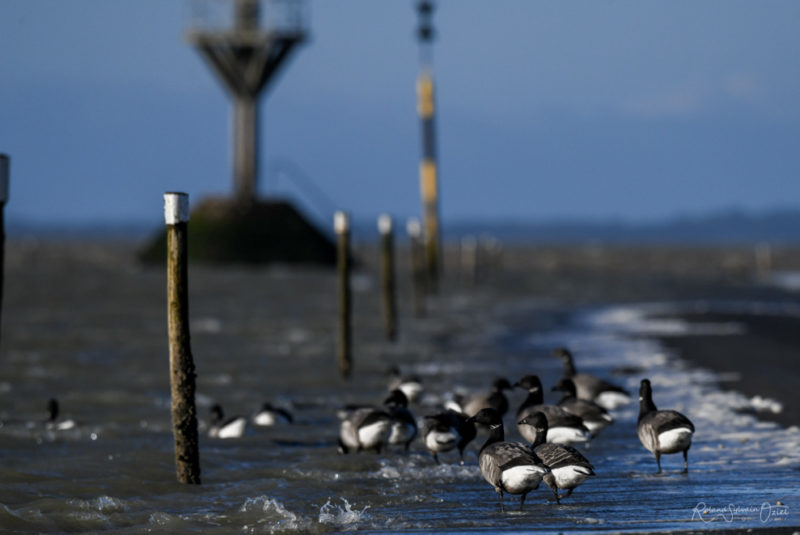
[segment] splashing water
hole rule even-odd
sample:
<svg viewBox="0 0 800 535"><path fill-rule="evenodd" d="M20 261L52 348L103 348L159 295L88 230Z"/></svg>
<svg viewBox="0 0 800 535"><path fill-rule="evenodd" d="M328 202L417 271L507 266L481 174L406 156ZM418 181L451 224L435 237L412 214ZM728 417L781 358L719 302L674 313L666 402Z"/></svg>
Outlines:
<svg viewBox="0 0 800 535"><path fill-rule="evenodd" d="M332 504L329 498L324 505L320 507L319 518L319 524L330 524L339 527L353 527L366 517L366 510L370 508L369 504L360 510L354 510L352 505L344 498L341 498L344 507Z"/></svg>

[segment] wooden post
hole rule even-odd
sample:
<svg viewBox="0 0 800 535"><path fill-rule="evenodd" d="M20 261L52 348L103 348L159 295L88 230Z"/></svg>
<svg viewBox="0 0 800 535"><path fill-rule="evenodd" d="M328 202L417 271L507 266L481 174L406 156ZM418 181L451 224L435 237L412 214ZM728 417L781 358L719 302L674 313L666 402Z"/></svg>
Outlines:
<svg viewBox="0 0 800 535"><path fill-rule="evenodd" d="M420 221L415 218L410 218L407 222L406 228L410 241L409 249L411 260L411 270L414 301L414 312L415 316L420 317L425 316L426 273L427 274L425 257L421 238L422 234L422 227Z"/></svg>
<svg viewBox="0 0 800 535"><path fill-rule="evenodd" d="M3 299L4 277L5 232L4 209L9 197L9 174L10 160L8 156L0 153L0 326L2 323L2 311Z"/></svg>
<svg viewBox="0 0 800 535"><path fill-rule="evenodd" d="M393 224L391 216L387 214L382 214L378 219L378 227L381 238L381 276L386 334L388 340L393 341L396 339L396 309L395 286L394 247Z"/></svg>
<svg viewBox="0 0 800 535"><path fill-rule="evenodd" d="M351 341L351 299L350 276L350 239L349 218L345 212L337 211L334 215L334 229L337 236L337 256L339 291L339 336L337 356L340 373L343 378L349 378L352 370Z"/></svg>
<svg viewBox="0 0 800 535"><path fill-rule="evenodd" d="M197 418L195 402L195 370L190 344L188 298L188 276L187 231L189 216L189 203L187 194L169 192L164 194L165 221L167 226L167 280L168 318L172 415L175 444L175 455L177 478L180 483L200 484L200 475Z"/></svg>

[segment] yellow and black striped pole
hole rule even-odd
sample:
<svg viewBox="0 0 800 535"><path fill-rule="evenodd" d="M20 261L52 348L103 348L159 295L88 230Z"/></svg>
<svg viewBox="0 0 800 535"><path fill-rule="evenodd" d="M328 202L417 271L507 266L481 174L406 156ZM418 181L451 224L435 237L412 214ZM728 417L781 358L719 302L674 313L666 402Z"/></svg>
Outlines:
<svg viewBox="0 0 800 535"><path fill-rule="evenodd" d="M422 204L423 232L428 288L430 292L437 293L440 270L440 254L439 188L436 157L434 81L430 64L430 44L433 38L433 30L431 20L434 5L429 0L421 0L417 7L420 18L418 34L423 53L423 65L417 83L418 109L422 127L422 160L420 166L420 187Z"/></svg>

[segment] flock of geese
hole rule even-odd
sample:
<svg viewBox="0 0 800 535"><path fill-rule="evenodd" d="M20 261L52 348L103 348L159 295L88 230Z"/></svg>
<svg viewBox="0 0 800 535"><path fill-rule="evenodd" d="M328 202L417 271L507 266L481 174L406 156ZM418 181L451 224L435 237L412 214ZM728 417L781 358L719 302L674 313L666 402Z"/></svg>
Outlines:
<svg viewBox="0 0 800 535"><path fill-rule="evenodd" d="M545 404L542 383L537 375L525 375L512 385L506 378L497 378L488 392L466 396L454 396L438 413L423 416L421 428L408 407L422 398L423 386L418 376L403 376L397 368L393 368L388 395L381 406L348 405L337 412L340 421L338 441L340 453L371 451L381 452L387 446L400 445L407 451L418 435L436 463L440 463L439 454L456 450L463 465L465 447L482 431L488 435L478 454L478 465L482 475L498 494L502 511L504 493L520 496L520 510L528 493L538 488L542 481L551 489L556 503L567 497L588 478L595 475L592 463L573 444L587 444L615 420L609 411L631 402L631 397L623 388L591 375L576 372L571 351L559 347L553 353L563 361L563 377L552 389L563 393L558 404ZM683 473L688 473L688 455L695 427L685 415L673 410L658 410L653 400L651 382L645 378L640 382L637 433L643 446L655 456L658 470L661 474L661 455L682 452L684 461ZM251 419L238 416L225 418L222 407L216 403L210 408L214 418L208 429L208 436L219 439L242 437L249 422L259 427L293 422L293 416L285 409L265 403ZM506 441L503 418L510 408L504 392L513 388L524 389L528 394L514 415L517 429L527 443ZM59 419L59 404L54 398L48 401L47 429L68 430L77 426L72 419Z"/></svg>
<svg viewBox="0 0 800 535"><path fill-rule="evenodd" d="M463 465L464 448L477 436L479 428L489 435L478 453L478 465L483 478L496 490L502 511L504 493L520 496L520 510L529 491L537 489L542 481L552 490L556 503L567 497L588 478L595 475L593 465L572 444L587 443L615 420L609 411L631 402L631 396L621 387L594 376L576 372L571 351L560 347L553 352L564 362L564 377L552 388L564 394L556 405L545 404L541 380L535 375L526 375L514 384L503 378L496 379L490 391L470 396L455 397L439 413L423 416L421 430L407 405L421 398L422 383L417 376L403 376L395 368L388 396L382 406L348 406L339 411L339 451L343 453L381 450L392 445L401 445L406 451L418 435L436 463L440 463L439 454L457 449ZM652 386L647 378L640 383L637 434L644 447L654 454L661 474L661 455L683 452L684 473L688 473L688 455L694 430L692 422L681 413L671 410L658 410L652 399ZM505 441L503 418L510 407L504 391L519 388L527 391L527 396L516 412L517 429L527 443Z"/></svg>
<svg viewBox="0 0 800 535"><path fill-rule="evenodd" d="M436 463L440 463L439 454L456 450L463 465L465 447L482 431L488 435L478 454L478 465L482 475L498 494L502 511L504 493L520 496L520 510L528 493L538 488L542 481L551 489L556 503L567 497L588 478L595 475L592 463L573 444L587 444L615 420L609 411L630 403L630 395L623 388L591 375L576 372L571 351L559 347L553 353L563 360L563 377L552 389L563 394L557 405L545 404L542 383L537 375L525 375L512 385L506 378L495 379L489 391L468 396L455 396L437 413L424 416L420 427L408 407L422 398L423 386L418 376L403 376L397 368L393 368L388 395L381 406L348 405L337 412L340 421L338 441L340 453L375 451L379 453L388 446L401 445L407 452L418 435ZM695 427L685 415L673 410L658 410L653 400L651 382L645 378L640 382L637 433L643 446L655 456L659 474L662 454L682 453L684 461L683 473L688 473L688 455ZM293 422L293 416L285 409L265 403L251 419L239 416L225 418L222 407L216 403L210 408L214 418L208 429L208 436L221 439L242 437L249 422L259 427ZM513 388L524 389L528 394L514 415L517 429L527 443L506 441L503 418L510 408L504 392ZM54 398L48 401L47 429L68 430L77 426L72 419L59 419L59 404Z"/></svg>
<svg viewBox="0 0 800 535"><path fill-rule="evenodd" d="M542 481L550 488L557 503L568 496L588 478L595 475L593 464L572 444L587 444L615 421L610 411L632 402L631 396L624 388L592 375L577 372L571 352L562 346L553 353L563 361L563 377L551 390L563 392L558 404L544 404L544 390L538 375L525 375L512 385L506 378L495 379L490 390L479 394L455 396L437 413L424 416L419 426L408 405L419 401L424 390L418 376L403 376L397 368L393 368L388 395L381 405L349 405L338 410L339 424L338 447L340 453L371 451L379 452L390 446L401 446L407 451L418 436L436 463L440 463L439 454L456 450L463 465L465 447L482 431L488 435L478 454L478 465L483 478L496 490L502 511L504 493L520 496L520 510L529 492L538 488ZM654 454L660 474L662 454L683 453L684 473L688 473L688 454L695 428L691 421L681 413L671 410L658 410L653 401L651 382L645 378L640 382L637 433L643 446ZM213 438L233 438L243 436L249 419L239 416L225 419L221 406L215 404L210 408L214 418L207 433ZM516 428L527 443L506 441L503 419L510 407L505 392L514 388L523 389L528 394L515 413ZM249 421L256 426L270 426L294 421L288 410L266 403Z"/></svg>

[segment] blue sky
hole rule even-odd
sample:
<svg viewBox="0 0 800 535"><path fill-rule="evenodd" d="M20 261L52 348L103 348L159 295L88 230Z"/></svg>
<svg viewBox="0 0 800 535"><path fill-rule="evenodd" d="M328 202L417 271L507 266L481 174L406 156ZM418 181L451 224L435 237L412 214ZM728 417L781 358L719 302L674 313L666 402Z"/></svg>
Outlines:
<svg viewBox="0 0 800 535"><path fill-rule="evenodd" d="M440 0L434 19L438 34L434 52L442 213L445 220L621 219L635 222L736 207L755 212L800 204L800 1L636 1ZM12 157L11 199L6 209L7 218L37 222L161 222L161 194L168 190L186 190L193 200L230 191L230 100L195 51L181 38L191 20L192 2L181 0L5 0L0 5L0 151ZM310 37L262 99L261 194L297 192L296 184L276 169L293 167L312 179L330 202L304 200L306 210L324 215L335 206L365 219L386 211L402 218L419 213L418 172L420 145L415 89L419 51L413 36L417 18L411 0L318 0L308 3Z"/></svg>

